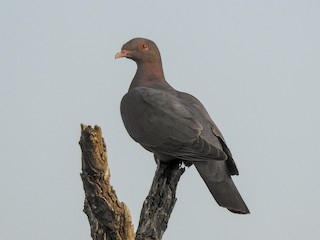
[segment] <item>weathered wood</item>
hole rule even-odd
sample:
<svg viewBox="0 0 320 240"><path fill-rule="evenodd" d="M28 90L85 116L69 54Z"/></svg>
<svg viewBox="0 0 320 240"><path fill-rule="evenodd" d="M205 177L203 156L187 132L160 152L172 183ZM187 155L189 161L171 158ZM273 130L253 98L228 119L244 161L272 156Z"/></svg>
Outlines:
<svg viewBox="0 0 320 240"><path fill-rule="evenodd" d="M134 240L134 232L130 212L126 205L118 199L115 192L110 184L110 171L108 165L105 142L102 137L101 129L97 126L93 128L85 125L81 125L81 138L79 143L82 150L82 171L81 176L83 183L85 194L85 203L84 212L87 214L91 229L91 236L93 240Z"/></svg>
<svg viewBox="0 0 320 240"><path fill-rule="evenodd" d="M136 240L157 240L161 239L167 227L169 219L177 199L176 199L175 195L178 182L185 169L180 167L181 165L179 161L167 163L158 162L158 166L155 174L151 188L148 195L143 204L143 207L141 211L139 225L136 235Z"/></svg>
<svg viewBox="0 0 320 240"><path fill-rule="evenodd" d="M100 127L96 126L94 128L85 125L81 125L81 133L80 144L82 151L82 171L81 176L83 183L85 194L84 211L87 215L91 231L92 240L160 240L162 237L167 227L169 219L177 199L175 195L178 182L185 169L181 165L179 161L168 163L163 163L159 162L155 174L151 188L148 195L143 204L140 217L139 226L135 238L130 212L126 205L118 199L115 192L110 184L110 172L107 159L106 147L102 135Z"/></svg>

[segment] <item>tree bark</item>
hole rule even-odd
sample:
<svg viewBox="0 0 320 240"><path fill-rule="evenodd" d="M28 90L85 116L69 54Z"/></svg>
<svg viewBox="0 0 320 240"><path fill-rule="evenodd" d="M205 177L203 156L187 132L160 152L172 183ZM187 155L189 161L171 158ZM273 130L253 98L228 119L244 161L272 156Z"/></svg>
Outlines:
<svg viewBox="0 0 320 240"><path fill-rule="evenodd" d="M102 135L100 127L96 126L94 128L81 124L81 133L80 144L82 151L82 171L81 176L83 183L85 194L84 211L87 215L91 231L92 240L160 240L167 227L168 222L176 201L175 195L178 182L185 169L181 165L180 161L174 161L170 163L165 163L159 162L155 174L151 188L147 197L144 202L142 207L138 229L135 238L130 212L126 205L118 199L115 192L110 184L110 172L107 159L106 147Z"/></svg>
<svg viewBox="0 0 320 240"><path fill-rule="evenodd" d="M155 240L162 239L162 236L166 230L169 219L177 199L175 198L177 185L179 180L185 169L180 167L181 165L179 161L170 163L166 163L158 162L158 166L155 174L151 188L148 195L145 200L141 211L139 224L136 235L136 240Z"/></svg>
<svg viewBox="0 0 320 240"><path fill-rule="evenodd" d="M106 146L103 139L100 127L96 126L94 128L85 125L81 125L81 136L79 144L80 144L82 151L82 171L81 176L85 193L84 212L87 214L91 230L91 236L93 240L134 240L134 233L130 211L124 203L119 201L115 192L110 184L110 172L107 159Z"/></svg>

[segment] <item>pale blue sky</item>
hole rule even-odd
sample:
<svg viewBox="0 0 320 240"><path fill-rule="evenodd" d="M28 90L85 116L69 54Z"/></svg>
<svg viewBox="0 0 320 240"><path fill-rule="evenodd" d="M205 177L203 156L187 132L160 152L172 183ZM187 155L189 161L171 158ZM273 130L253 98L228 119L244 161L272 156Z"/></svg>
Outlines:
<svg viewBox="0 0 320 240"><path fill-rule="evenodd" d="M151 155L132 140L126 132L120 117L119 104L128 87L136 69L134 62L127 60L114 60L114 55L124 43L134 37L147 37L156 42L161 52L167 81L178 90L189 92L201 100L224 135L241 173L233 179L251 211L251 215L239 216L218 207L194 167L187 169L178 186L178 199L163 239L284 240L315 239L320 236L320 191L319 160L320 110L320 2L313 0L181 1L128 1L13 0L0 2L0 95L1 125L0 144L1 160L0 181L1 190L0 219L0 239L56 240L73 239L82 240L91 239L86 215L82 213L84 194L79 174L81 170L79 141L81 123L101 126L107 143L112 182L120 199L128 204L136 226L142 204L148 192L156 166Z"/></svg>

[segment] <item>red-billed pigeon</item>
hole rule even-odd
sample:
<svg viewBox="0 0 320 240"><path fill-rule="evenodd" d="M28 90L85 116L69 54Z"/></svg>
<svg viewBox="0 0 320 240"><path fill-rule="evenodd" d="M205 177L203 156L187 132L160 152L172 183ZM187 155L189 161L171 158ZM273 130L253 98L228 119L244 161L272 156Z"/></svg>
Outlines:
<svg viewBox="0 0 320 240"><path fill-rule="evenodd" d="M249 210L238 191L231 178L231 175L238 175L238 171L229 149L221 133L199 100L189 94L175 90L165 79L163 71L160 53L156 45L153 41L142 38L135 38L124 44L120 52L115 55L115 59L125 57L134 60L137 64L137 71L132 81L128 91L124 96L121 102L121 115L125 126L129 134L135 141L139 143L146 149L154 153L156 159L166 162L177 160L184 161L186 165L194 164L218 204L234 213L247 214Z"/></svg>

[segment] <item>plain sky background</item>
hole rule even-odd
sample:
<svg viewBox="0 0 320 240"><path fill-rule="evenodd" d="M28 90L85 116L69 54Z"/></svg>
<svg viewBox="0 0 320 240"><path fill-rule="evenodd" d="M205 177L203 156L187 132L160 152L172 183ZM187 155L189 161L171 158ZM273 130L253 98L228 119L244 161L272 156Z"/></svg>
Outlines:
<svg viewBox="0 0 320 240"><path fill-rule="evenodd" d="M120 199L129 206L136 227L142 204L148 192L156 167L151 153L147 152L131 139L123 126L119 110L120 99L126 92L136 70L135 63L126 59L114 60L114 56L125 42L135 37L146 37L155 41L160 49L167 81L178 90L191 93L203 102L211 116L222 131L238 165L240 175L233 179L251 211L250 216L235 215L217 205L193 166L187 170L179 182L177 194L178 199L163 239L284 240L316 239L320 237L320 176L319 141L320 127L320 0L174 1L165 0L161 1L43 0L1 0L0 5L0 123L1 127L0 142L1 163L0 174L0 239L57 240L71 239L84 240L90 239L89 225L83 210L84 194L80 177L81 165L79 144L80 123L101 126L107 144L112 183Z"/></svg>

